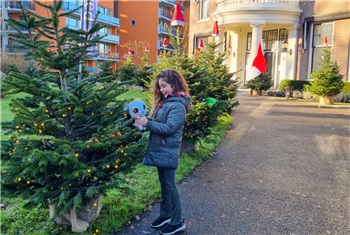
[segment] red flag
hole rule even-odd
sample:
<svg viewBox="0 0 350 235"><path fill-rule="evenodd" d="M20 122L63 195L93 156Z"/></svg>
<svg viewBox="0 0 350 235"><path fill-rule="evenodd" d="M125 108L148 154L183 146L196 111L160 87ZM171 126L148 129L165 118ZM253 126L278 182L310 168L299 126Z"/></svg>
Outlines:
<svg viewBox="0 0 350 235"><path fill-rule="evenodd" d="M252 65L247 71L246 77L246 81L248 81L258 76L262 73L266 73L266 69L267 65L262 50L260 42L259 45L257 55L254 60Z"/></svg>

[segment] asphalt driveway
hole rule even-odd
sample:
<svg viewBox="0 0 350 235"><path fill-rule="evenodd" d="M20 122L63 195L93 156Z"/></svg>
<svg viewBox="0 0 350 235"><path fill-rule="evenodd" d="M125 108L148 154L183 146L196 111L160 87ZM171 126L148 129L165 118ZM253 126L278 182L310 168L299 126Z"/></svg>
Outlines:
<svg viewBox="0 0 350 235"><path fill-rule="evenodd" d="M326 235L350 235L350 109L349 105L339 105L321 108L318 103L301 100L288 100L267 96L255 97L243 92L237 97L241 105L233 110L233 125L214 154L178 185L182 200L183 213L186 220L187 230L181 234L190 235ZM146 213L114 235L127 235L160 234L149 227L150 222L158 216L159 207L156 203L152 211Z"/></svg>

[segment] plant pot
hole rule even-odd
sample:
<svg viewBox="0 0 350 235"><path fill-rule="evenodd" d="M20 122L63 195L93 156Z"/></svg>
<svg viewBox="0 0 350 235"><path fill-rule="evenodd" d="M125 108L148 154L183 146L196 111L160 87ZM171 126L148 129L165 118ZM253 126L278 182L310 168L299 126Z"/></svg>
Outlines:
<svg viewBox="0 0 350 235"><path fill-rule="evenodd" d="M73 231L71 232L81 233L87 230L88 227L90 222L97 218L102 208L101 200L101 196L97 197L99 198L93 199L85 203L82 207L78 209L74 208L70 209L67 213L63 215L59 215L55 216L55 211L56 205L50 205L50 218L54 218L57 223L60 224L70 225L72 226L71 230Z"/></svg>
<svg viewBox="0 0 350 235"><path fill-rule="evenodd" d="M319 99L319 103L322 105L332 105L334 102L334 97L332 96L320 96Z"/></svg>
<svg viewBox="0 0 350 235"><path fill-rule="evenodd" d="M262 91L258 90L252 90L251 95L256 96L261 96L262 95Z"/></svg>

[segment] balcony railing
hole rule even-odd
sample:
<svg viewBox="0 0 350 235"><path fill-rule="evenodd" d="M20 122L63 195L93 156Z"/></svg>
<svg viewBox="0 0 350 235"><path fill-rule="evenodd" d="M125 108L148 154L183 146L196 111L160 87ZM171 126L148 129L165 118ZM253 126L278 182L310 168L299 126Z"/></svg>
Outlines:
<svg viewBox="0 0 350 235"><path fill-rule="evenodd" d="M109 24L109 25L120 26L120 22L119 18L118 18L104 14L100 13L97 18L98 21L102 23ZM75 9L79 7L79 5L72 3L68 1L65 1L63 4L63 9L69 11ZM81 9L79 9L79 10L75 12L75 14L80 16L81 12Z"/></svg>
<svg viewBox="0 0 350 235"><path fill-rule="evenodd" d="M168 31L166 27L162 25L158 25L158 34L163 34L168 35Z"/></svg>
<svg viewBox="0 0 350 235"><path fill-rule="evenodd" d="M70 11L75 9L79 7L80 6L69 1L64 1L63 4L62 9L65 10ZM75 13L80 15L81 13L81 9L80 9L75 12Z"/></svg>
<svg viewBox="0 0 350 235"><path fill-rule="evenodd" d="M16 30L15 28L11 26L6 22L4 23L6 25L4 25L5 27L4 28L8 34L18 34L17 28ZM29 34L29 32L28 28L24 27L19 27L18 30L19 29L21 33L28 34ZM33 34L35 34L35 31L33 30L30 32Z"/></svg>
<svg viewBox="0 0 350 235"><path fill-rule="evenodd" d="M300 0L217 0L217 7L221 7L229 5L235 5L250 4L263 3L282 4L286 4L299 5Z"/></svg>
<svg viewBox="0 0 350 235"><path fill-rule="evenodd" d="M163 18L165 20L170 22L172 18L172 15L167 12L163 10L159 9L158 15L159 17L157 18Z"/></svg>
<svg viewBox="0 0 350 235"><path fill-rule="evenodd" d="M3 3L5 3L5 8L7 8L7 10L16 10L20 11L21 8L19 2L15 0L11 0L7 1L1 1L0 4L0 8L4 7L3 6ZM28 1L22 1L22 4L24 8L29 9L35 11L35 6L32 2Z"/></svg>
<svg viewBox="0 0 350 235"><path fill-rule="evenodd" d="M105 42L115 44L120 44L120 39L118 35L107 34L106 36L101 39L101 42Z"/></svg>
<svg viewBox="0 0 350 235"><path fill-rule="evenodd" d="M120 26L120 22L119 18L114 17L104 14L102 14L100 13L97 18L100 22L116 26Z"/></svg>
<svg viewBox="0 0 350 235"><path fill-rule="evenodd" d="M172 7L176 4L177 0L159 0L160 4L168 7Z"/></svg>
<svg viewBox="0 0 350 235"><path fill-rule="evenodd" d="M30 51L31 50L27 48L20 44L10 44L8 45L7 45L5 49L5 53L9 54L22 55L23 55Z"/></svg>
<svg viewBox="0 0 350 235"><path fill-rule="evenodd" d="M168 50L173 51L174 49L174 47L170 44L169 44L165 47L163 47L163 40L158 40L158 48L156 49L161 50Z"/></svg>
<svg viewBox="0 0 350 235"><path fill-rule="evenodd" d="M119 55L118 51L117 53L106 53L102 51L100 51L96 56L95 58L99 60L108 60L115 61L119 60Z"/></svg>

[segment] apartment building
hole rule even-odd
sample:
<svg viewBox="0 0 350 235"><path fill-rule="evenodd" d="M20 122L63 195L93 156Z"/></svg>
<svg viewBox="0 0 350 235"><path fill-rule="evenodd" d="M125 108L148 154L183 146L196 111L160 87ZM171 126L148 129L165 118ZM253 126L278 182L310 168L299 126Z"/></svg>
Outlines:
<svg viewBox="0 0 350 235"><path fill-rule="evenodd" d="M174 12L174 6L178 1L180 4L182 13L187 24L183 30L188 30L190 3L189 1L165 0L147 0L143 1L129 0L124 1L118 1L118 14L120 21L120 46L119 50L121 57L121 63L128 56L130 48L133 54L133 60L136 64L140 63L140 59L144 55L146 46L149 50L149 57L152 63L155 63L164 50L169 51L173 50L170 40L168 29L169 28L174 35L175 29L170 26ZM167 42L165 47L163 44L164 40ZM184 33L185 37L188 34Z"/></svg>
<svg viewBox="0 0 350 235"><path fill-rule="evenodd" d="M265 58L267 62L267 72L272 76L274 88L278 88L280 81L284 79L299 80L305 80L310 79L309 74L317 68L317 62L322 55L321 50L327 46L331 48L332 58L341 68L341 72L344 76L344 81L350 81L350 6L348 0L316 0L312 1L300 0L222 0L215 1L204 0L191 0L189 42L189 54L195 55L197 49L201 40L208 41L216 41L221 43L219 51L226 53L227 57L226 64L232 72L238 72L240 86L244 86L246 79L246 71L251 65L256 55L259 43L261 43ZM216 38L211 35L215 21L218 22L220 35Z"/></svg>
<svg viewBox="0 0 350 235"><path fill-rule="evenodd" d="M114 15L117 15L117 2L106 0L98 0L98 10L100 13L98 16L97 21L106 27L100 30L101 35L106 35L97 46L97 51L86 64L89 71L93 72L97 72L102 62L106 60L110 60L114 69L116 69L119 58L118 48L120 43L118 32L120 25L119 19ZM18 33L10 27L4 20L8 18L13 18L20 21L22 17L19 1L15 0L2 0L0 5L2 14L1 49L3 55L23 55L26 51L22 46L10 40L8 36L14 36ZM61 23L60 27L66 26L73 29L77 29L81 28L81 9L69 17L66 17ZM24 7L42 16L49 17L47 10L32 1L22 1ZM63 2L63 11L69 11L75 9L82 5L83 0L68 0ZM51 1L40 0L44 3L48 3ZM22 33L28 33L24 27Z"/></svg>

